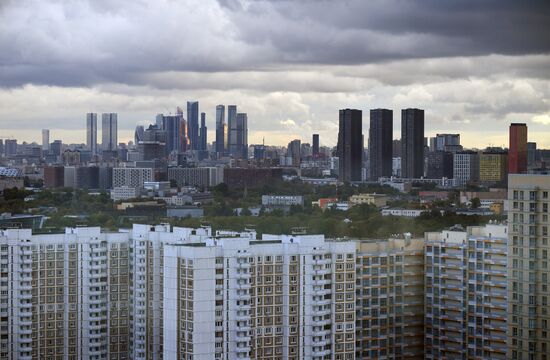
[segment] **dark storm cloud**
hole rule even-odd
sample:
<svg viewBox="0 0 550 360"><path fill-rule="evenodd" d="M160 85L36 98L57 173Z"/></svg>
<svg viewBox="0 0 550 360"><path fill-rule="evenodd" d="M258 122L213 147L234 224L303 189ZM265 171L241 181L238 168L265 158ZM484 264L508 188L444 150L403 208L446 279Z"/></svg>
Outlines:
<svg viewBox="0 0 550 360"><path fill-rule="evenodd" d="M233 15L243 38L252 43L268 43L276 48L284 59L291 61L328 63L366 63L374 61L416 58L502 54L516 55L521 54L546 53L550 51L550 3L546 1L533 1L525 2L512 0L462 1L404 1L400 0L346 1L277 1L244 2L248 7L230 7Z"/></svg>
<svg viewBox="0 0 550 360"><path fill-rule="evenodd" d="M170 72L197 72L278 71L311 64L337 65L385 63L413 59L480 56L491 54L516 55L550 53L550 7L548 1L402 1L398 0L290 1L241 1L237 0L201 1L85 1L0 1L0 86L13 87L29 83L64 86L89 86L109 82L141 84L146 74Z"/></svg>

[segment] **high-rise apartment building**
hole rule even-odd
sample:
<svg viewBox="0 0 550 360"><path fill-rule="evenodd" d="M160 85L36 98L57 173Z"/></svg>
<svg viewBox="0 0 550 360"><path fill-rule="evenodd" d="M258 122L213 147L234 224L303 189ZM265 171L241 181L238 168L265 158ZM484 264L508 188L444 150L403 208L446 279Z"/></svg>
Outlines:
<svg viewBox="0 0 550 360"><path fill-rule="evenodd" d="M459 227L435 233L426 233L425 254L425 359L506 359L506 335L507 283L506 279L507 259L507 225L490 224L483 227L471 227L466 230Z"/></svg>
<svg viewBox="0 0 550 360"><path fill-rule="evenodd" d="M187 115L188 129L188 133L190 144L192 150L199 150L200 146L199 137L199 103L197 100L192 102L187 102Z"/></svg>
<svg viewBox="0 0 550 360"><path fill-rule="evenodd" d="M118 146L118 134L117 113L102 113L102 151L116 151Z"/></svg>
<svg viewBox="0 0 550 360"><path fill-rule="evenodd" d="M410 109L402 109L402 124L401 129L402 133L401 140L401 162L402 166L401 175L402 178L421 178L424 173L424 110L418 109Z"/></svg>
<svg viewBox="0 0 550 360"><path fill-rule="evenodd" d="M339 180L347 182L358 182L362 180L363 137L362 132L362 111L354 109L341 109L339 113L338 153L339 159Z"/></svg>
<svg viewBox="0 0 550 360"><path fill-rule="evenodd" d="M455 186L463 187L469 183L474 183L479 181L479 172L480 168L479 159L479 153L472 151L461 151L454 154L453 161L453 179Z"/></svg>
<svg viewBox="0 0 550 360"><path fill-rule="evenodd" d="M49 144L50 133L49 129L42 129L42 150L47 151L49 150L50 142Z"/></svg>
<svg viewBox="0 0 550 360"><path fill-rule="evenodd" d="M479 180L481 183L489 185L494 184L506 184L508 173L508 152L504 150L495 150L483 151L479 156Z"/></svg>
<svg viewBox="0 0 550 360"><path fill-rule="evenodd" d="M392 173L393 121L393 111L386 109L372 109L370 113L369 144L368 148L369 154L369 177L371 181L377 181L381 177L391 177Z"/></svg>
<svg viewBox="0 0 550 360"><path fill-rule="evenodd" d="M528 131L526 123L512 123L509 128L509 157L508 162L510 174L519 174L527 172L528 151L527 146Z"/></svg>
<svg viewBox="0 0 550 360"><path fill-rule="evenodd" d="M315 159L319 158L319 134L313 134L312 139L312 155L313 159Z"/></svg>
<svg viewBox="0 0 550 360"><path fill-rule="evenodd" d="M86 140L87 150L91 152L92 156L98 154L97 147L97 113L86 113Z"/></svg>
<svg viewBox="0 0 550 360"><path fill-rule="evenodd" d="M424 353L424 239L407 238L392 238L387 240L365 241L357 241L356 268L357 272L356 301L356 354L355 359L405 359L422 358Z"/></svg>
<svg viewBox="0 0 550 360"><path fill-rule="evenodd" d="M1 359L54 359L58 358L73 359L98 359L102 358L117 359L128 359L130 309L128 247L127 235L112 233L100 233L100 228L77 228L66 230L65 234L32 235L30 229L12 229L0 231L0 251L2 258L11 259L0 267L7 289L0 294L4 314L0 319L1 324L0 355Z"/></svg>
<svg viewBox="0 0 550 360"><path fill-rule="evenodd" d="M217 105L216 108L216 153L220 156L224 154L228 151L228 131L227 124L225 118L225 105Z"/></svg>
<svg viewBox="0 0 550 360"><path fill-rule="evenodd" d="M244 358L267 359L324 359L328 356L344 359L353 359L355 351L355 244L351 242L327 242L320 236L263 236L262 241L246 234L225 233L210 239L178 245L164 245L164 360L186 357L210 359Z"/></svg>
<svg viewBox="0 0 550 360"><path fill-rule="evenodd" d="M524 175L510 174L508 181L508 198L509 202L508 221L510 239L508 245L508 358L520 360L545 360L550 358L550 344L549 329L550 317L548 303L550 295L549 286L549 276L550 272L549 259L550 246L548 241L550 224L549 218L550 196L550 175Z"/></svg>

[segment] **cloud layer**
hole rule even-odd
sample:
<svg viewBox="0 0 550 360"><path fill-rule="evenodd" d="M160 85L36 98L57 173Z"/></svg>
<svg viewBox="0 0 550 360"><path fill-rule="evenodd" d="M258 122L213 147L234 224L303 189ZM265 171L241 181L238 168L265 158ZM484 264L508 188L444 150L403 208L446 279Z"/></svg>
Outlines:
<svg viewBox="0 0 550 360"><path fill-rule="evenodd" d="M249 114L251 140L284 144L293 138L300 137L307 141L312 131L320 132L325 144L334 145L338 107L356 107L365 110L376 107L402 108L412 106L426 108L427 132L462 131L465 144L484 146L486 141L505 141L508 121L527 121L535 139L549 147L550 85L550 6L547 1L459 1L345 0L263 1L215 0L157 1L135 0L47 0L38 2L27 0L6 0L0 4L0 131L29 140L38 138L39 128L55 129L59 135L83 140L84 113L90 111L118 111L123 139L137 123L152 121L155 113L172 111L187 100L199 99L213 129L214 106L219 103L236 103ZM369 127L366 115L364 130Z"/></svg>

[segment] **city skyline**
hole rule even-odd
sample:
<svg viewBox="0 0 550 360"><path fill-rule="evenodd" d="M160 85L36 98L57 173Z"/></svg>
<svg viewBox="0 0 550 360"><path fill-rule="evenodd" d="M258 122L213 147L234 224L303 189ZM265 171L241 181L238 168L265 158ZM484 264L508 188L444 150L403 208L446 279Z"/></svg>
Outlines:
<svg viewBox="0 0 550 360"><path fill-rule="evenodd" d="M0 9L0 47L5 50L0 60L0 133L26 141L39 137L40 129L48 129L61 140L76 139L85 143L85 134L80 134L82 113L118 112L119 116L119 134L122 141L131 140L136 125L145 125L159 112L165 113L196 98L207 115L210 139L214 139L215 105L236 103L247 108L251 143L260 143L264 136L271 144L282 145L294 138L309 139L311 133L319 133L324 144L336 145L337 109L350 107L364 110L380 107L396 111L410 107L426 108L426 134L461 131L464 146L471 147L482 141L495 145L507 144L507 135L497 130L514 122L525 122L532 130L532 140L544 147L550 147L549 64L548 6L540 0L527 7L515 2L485 2L481 4L431 4L412 2L403 7L390 3L350 1L342 8L330 3L247 2L236 1L166 2L155 4L121 2L97 3L42 2L30 9L28 1L6 2ZM159 19L172 25L162 27L146 25L159 23ZM496 16L501 20L494 25L485 20ZM275 32L268 31L275 20L280 25ZM183 46L174 47L174 39ZM132 38L143 39L138 44ZM33 28L26 26L32 20Z"/></svg>

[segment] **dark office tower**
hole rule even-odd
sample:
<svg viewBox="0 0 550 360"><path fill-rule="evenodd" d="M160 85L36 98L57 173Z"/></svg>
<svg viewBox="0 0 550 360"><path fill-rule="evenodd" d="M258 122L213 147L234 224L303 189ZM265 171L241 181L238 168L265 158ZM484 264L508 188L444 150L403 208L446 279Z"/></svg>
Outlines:
<svg viewBox="0 0 550 360"><path fill-rule="evenodd" d="M144 130L145 132L144 126L140 125L138 125L135 130L134 137L134 142L136 146L140 143L139 142L144 140ZM156 125L158 129L162 129L162 125L161 126ZM162 121L161 120L161 125L162 123Z"/></svg>
<svg viewBox="0 0 550 360"><path fill-rule="evenodd" d="M102 113L102 151L116 151L118 143L117 132L117 113Z"/></svg>
<svg viewBox="0 0 550 360"><path fill-rule="evenodd" d="M527 145L527 159L528 166L533 166L536 161L537 143L535 142L528 142Z"/></svg>
<svg viewBox="0 0 550 360"><path fill-rule="evenodd" d="M521 174L527 172L527 125L523 123L512 123L509 128L509 150L508 154L509 174Z"/></svg>
<svg viewBox="0 0 550 360"><path fill-rule="evenodd" d="M87 113L86 118L87 140L87 150L91 152L92 155L96 155L98 153L97 148L97 113Z"/></svg>
<svg viewBox="0 0 550 360"><path fill-rule="evenodd" d="M237 105L228 105L227 109L228 111L228 133L227 144L226 149L227 147L227 152L231 155L235 155L237 152Z"/></svg>
<svg viewBox="0 0 550 360"><path fill-rule="evenodd" d="M219 155L226 153L227 148L227 124L225 118L225 105L217 105L216 108L216 152Z"/></svg>
<svg viewBox="0 0 550 360"><path fill-rule="evenodd" d="M200 140L200 145L199 150L204 151L208 150L207 149L207 134L206 119L206 115L203 111L201 114L201 122L199 138Z"/></svg>
<svg viewBox="0 0 550 360"><path fill-rule="evenodd" d="M394 139L392 143L392 151L393 157L401 157L401 150L402 152L401 145L401 140L399 139Z"/></svg>
<svg viewBox="0 0 550 360"><path fill-rule="evenodd" d="M339 111L339 124L338 145L339 167L339 180L349 182L357 182L362 180L362 159L363 151L362 118L362 111L354 109L344 109Z"/></svg>
<svg viewBox="0 0 550 360"><path fill-rule="evenodd" d="M237 131L236 132L236 149L235 156L240 158L247 159L248 157L248 134L247 117L247 113L237 113L236 116Z"/></svg>
<svg viewBox="0 0 550 360"><path fill-rule="evenodd" d="M391 177L392 173L392 152L393 142L392 138L393 134L393 114L392 110L384 109L372 109L370 113L369 146L368 146L370 166L370 180L377 181L381 177Z"/></svg>
<svg viewBox="0 0 550 360"><path fill-rule="evenodd" d="M4 140L0 139L0 157L3 157L4 155L4 146L3 141Z"/></svg>
<svg viewBox="0 0 550 360"><path fill-rule="evenodd" d="M418 109L404 109L402 112L402 116L401 159L401 178L421 178L424 173L424 110Z"/></svg>
<svg viewBox="0 0 550 360"><path fill-rule="evenodd" d="M165 149L167 155L173 152L180 152L180 133L181 123L183 119L183 114L176 113L176 115L163 116L162 121L162 128L166 134L166 144Z"/></svg>
<svg viewBox="0 0 550 360"><path fill-rule="evenodd" d="M137 145L141 160L148 161L157 159L161 159L165 158L166 154L165 145L166 147L166 131L159 129L157 125L150 125L147 129L143 131L142 138Z"/></svg>
<svg viewBox="0 0 550 360"><path fill-rule="evenodd" d="M187 111L188 133L189 139L192 150L200 150L199 133L199 103L196 101L193 102L187 102Z"/></svg>
<svg viewBox="0 0 550 360"><path fill-rule="evenodd" d="M317 159L319 156L319 134L313 134L312 143L312 155L313 159Z"/></svg>

